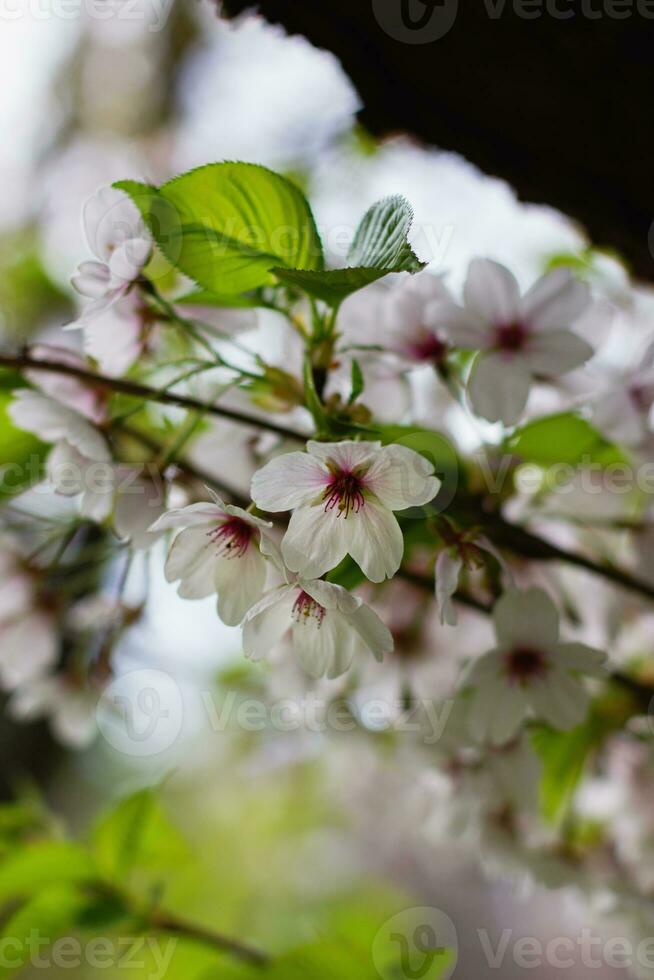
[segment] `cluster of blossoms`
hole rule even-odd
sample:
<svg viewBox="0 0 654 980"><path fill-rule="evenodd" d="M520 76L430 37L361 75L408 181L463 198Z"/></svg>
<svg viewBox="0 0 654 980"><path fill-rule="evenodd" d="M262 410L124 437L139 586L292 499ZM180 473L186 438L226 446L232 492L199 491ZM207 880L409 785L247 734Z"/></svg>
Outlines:
<svg viewBox="0 0 654 980"><path fill-rule="evenodd" d="M161 292L152 264L176 258L126 192L111 187L96 194L83 213L92 260L81 263L72 285L88 301L59 344L36 344L22 360L25 386L17 389L8 412L15 426L45 442L43 483L25 493L48 489L71 505L36 569L13 542L1 562L0 677L18 717L49 713L54 730L69 741L85 742L92 729L94 699L113 669L115 646L143 610L129 610L120 592L109 610L78 626L119 562L167 543L164 573L184 600L216 597L218 617L228 626L242 626L242 649L277 694L317 689L344 700L361 729L393 728L422 771L432 833L472 826L484 854L543 880L548 861L562 880L575 880L573 867L593 875L615 843L608 829L594 847L578 841L581 811L563 827L545 826L537 800L545 770L568 752L580 775L593 752L608 759L624 741L637 750L644 744L642 677L629 655L616 654L617 583L634 595L624 617L637 625L652 591L647 552L648 495L628 499L620 519L582 536L574 523L587 521L586 499L568 493L566 520L557 520L544 485L550 463L573 460L579 431L590 449L603 477L605 460L647 460L654 446L651 427L654 386L651 337L638 364L610 370L590 343L596 297L567 267L551 269L524 292L508 269L486 258L471 261L460 298L420 263L375 269L352 295L334 297L329 270L272 268L236 296L211 291L203 280L214 256L201 250L197 269L188 269L198 235ZM634 857L649 829L634 819L620 840L621 874L636 896L651 887ZM587 611L588 584L576 578L569 586L557 563L581 566L607 589L605 623ZM94 574L84 587L54 587L57 572L88 560L74 545L81 533L92 551ZM541 480L532 495L518 492L523 465L537 466ZM417 737L401 738L407 705L416 709ZM384 722L371 720L369 704L383 700ZM475 433L477 456L464 460L463 447ZM605 708L617 689L635 700ZM188 291L193 272L203 289ZM641 538L630 528L637 515Z"/></svg>

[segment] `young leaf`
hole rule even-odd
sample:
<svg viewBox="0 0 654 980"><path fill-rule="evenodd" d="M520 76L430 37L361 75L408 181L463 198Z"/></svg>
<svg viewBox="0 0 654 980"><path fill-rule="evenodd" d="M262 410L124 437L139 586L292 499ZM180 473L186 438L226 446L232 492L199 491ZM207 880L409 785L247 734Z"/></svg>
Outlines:
<svg viewBox="0 0 654 980"><path fill-rule="evenodd" d="M254 164L226 162L206 165L176 177L157 188L130 181L121 181L114 185L129 194L139 208L156 242L171 263L207 290L220 296L240 294L275 281L270 268L285 267L319 270L323 266L322 246L310 208L303 194L292 182L268 169Z"/></svg>
<svg viewBox="0 0 654 980"><path fill-rule="evenodd" d="M332 270L314 271L308 271L293 269L273 268L273 272L280 281L294 288L301 290L333 307L337 307L347 296L384 277L391 270L363 268L348 268Z"/></svg>
<svg viewBox="0 0 654 980"><path fill-rule="evenodd" d="M587 458L589 462L605 462L618 461L622 458L620 453L586 420L575 414L566 412L535 420L524 425L513 432L507 441L507 450L521 457L526 461L545 466L561 463L566 464L575 464Z"/></svg>
<svg viewBox="0 0 654 980"><path fill-rule="evenodd" d="M358 228L348 255L348 268L320 271L306 271L295 269L272 269L280 281L303 291L335 308L349 295L391 273L404 271L417 272L427 264L418 259L408 242L407 237L413 217L413 212L408 202L401 195L377 201L365 214Z"/></svg>
<svg viewBox="0 0 654 980"><path fill-rule="evenodd" d="M95 881L98 877L97 869L91 857L83 848L70 842L60 841L45 841L24 846L2 862L0 866L0 905L10 901L27 898L52 885L74 884Z"/></svg>
<svg viewBox="0 0 654 980"><path fill-rule="evenodd" d="M145 788L122 800L97 822L92 839L92 846L99 870L108 880L122 880L135 868L166 869L169 864L187 853L185 843L168 819L156 794L152 789Z"/></svg>
<svg viewBox="0 0 654 980"><path fill-rule="evenodd" d="M3 956L0 961L0 976L1 980L16 973L29 963L32 956L36 955L47 962L47 953L43 947L74 930L87 907L93 900L79 892L64 885L54 885L29 900L10 916L4 924L0 933L0 946L12 952L10 956Z"/></svg>
<svg viewBox="0 0 654 980"><path fill-rule="evenodd" d="M348 404L353 404L356 400L363 392L365 383L363 374L360 366L357 360L353 358L351 368L351 392L349 397Z"/></svg>
<svg viewBox="0 0 654 980"><path fill-rule="evenodd" d="M417 272L427 264L420 261L412 250L407 238L413 218L412 208L404 197L397 195L380 200L371 206L362 219L348 254L348 263L353 266L381 269L396 272L402 271Z"/></svg>

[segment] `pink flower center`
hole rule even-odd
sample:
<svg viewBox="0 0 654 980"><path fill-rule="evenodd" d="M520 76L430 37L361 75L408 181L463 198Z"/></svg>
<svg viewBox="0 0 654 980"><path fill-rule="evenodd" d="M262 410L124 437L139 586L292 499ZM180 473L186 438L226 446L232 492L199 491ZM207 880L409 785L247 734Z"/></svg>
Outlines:
<svg viewBox="0 0 654 980"><path fill-rule="evenodd" d="M495 333L495 346L500 350L508 352L516 352L524 348L528 335L528 331L522 323L518 322L511 322L497 327Z"/></svg>
<svg viewBox="0 0 654 980"><path fill-rule="evenodd" d="M534 681L540 679L547 673L548 665L545 655L537 649L528 647L517 647L507 653L505 657L505 669L510 682L522 686L528 685Z"/></svg>
<svg viewBox="0 0 654 980"><path fill-rule="evenodd" d="M325 608L315 601L309 594L302 590L299 594L292 608L292 618L298 623L307 623L312 619L316 620L318 629L322 624L326 612Z"/></svg>
<svg viewBox="0 0 654 980"><path fill-rule="evenodd" d="M323 494L326 512L338 507L339 515L343 514L346 519L350 512L358 513L365 503L363 480L354 472L337 471L332 476Z"/></svg>
<svg viewBox="0 0 654 980"><path fill-rule="evenodd" d="M217 547L217 556L228 558L239 558L245 556L255 529L248 523L237 517L232 517L206 533Z"/></svg>
<svg viewBox="0 0 654 980"><path fill-rule="evenodd" d="M410 356L417 361L435 363L442 363L447 352L447 344L442 341L434 334L430 332L420 340L408 346L407 350Z"/></svg>

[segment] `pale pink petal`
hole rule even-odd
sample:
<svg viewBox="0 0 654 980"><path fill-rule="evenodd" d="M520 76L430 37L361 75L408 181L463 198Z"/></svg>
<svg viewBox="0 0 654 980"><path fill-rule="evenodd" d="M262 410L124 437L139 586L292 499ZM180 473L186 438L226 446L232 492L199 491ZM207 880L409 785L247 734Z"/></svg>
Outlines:
<svg viewBox="0 0 654 980"><path fill-rule="evenodd" d="M304 452L293 452L277 456L253 475L251 483L251 497L260 509L273 512L289 510L312 502L321 495L330 478L328 473L318 460Z"/></svg>
<svg viewBox="0 0 654 980"><path fill-rule="evenodd" d="M552 329L545 332L532 333L522 354L525 363L531 372L538 374L553 375L563 374L580 366L592 357L594 352L592 347L583 339L571 331L563 329Z"/></svg>
<svg viewBox="0 0 654 980"><path fill-rule="evenodd" d="M461 557L457 554L452 556L446 548L439 555L436 563L435 574L435 590L437 607L441 624L447 624L454 627L457 623L457 615L452 599L458 587L459 577L463 563Z"/></svg>
<svg viewBox="0 0 654 980"><path fill-rule="evenodd" d="M472 409L475 414L492 422L502 421L505 425L510 426L518 422L526 406L530 388L531 376L521 360L516 357L508 359L499 353L482 353L475 361L468 384L467 392Z"/></svg>
<svg viewBox="0 0 654 980"><path fill-rule="evenodd" d="M328 443L309 441L307 447L309 454L325 466L331 466L344 472L349 472L368 465L381 447L381 442L371 442L348 440L335 443Z"/></svg>
<svg viewBox="0 0 654 980"><path fill-rule="evenodd" d="M297 588L284 586L269 594L247 612L243 626L243 647L245 655L250 659L257 661L267 657L271 651L294 622L291 616L294 603L299 593Z"/></svg>
<svg viewBox="0 0 654 980"><path fill-rule="evenodd" d="M374 459L364 478L365 486L371 490L384 506L392 510L401 510L406 508L425 504L435 497L440 487L440 481L435 477L433 464L422 455L407 447L397 444L392 444L381 449Z"/></svg>
<svg viewBox="0 0 654 980"><path fill-rule="evenodd" d="M261 598L266 583L267 562L255 544L251 541L242 557L220 558L216 563L214 574L216 590L218 594L218 613L220 618L226 625L235 626L240 624L246 614Z"/></svg>
<svg viewBox="0 0 654 980"><path fill-rule="evenodd" d="M380 505L370 498L366 498L364 505L357 514L350 514L347 520L349 534L348 549L350 554L370 581L380 582L395 575L401 563L404 547L403 535L398 523L391 511Z"/></svg>
<svg viewBox="0 0 654 980"><path fill-rule="evenodd" d="M312 507L300 507L292 515L281 548L284 561L290 570L298 573L302 578L309 579L317 578L338 565L346 555L351 542L354 525L359 516L351 512L346 518L337 508L326 510L323 504Z"/></svg>
<svg viewBox="0 0 654 980"><path fill-rule="evenodd" d="M550 272L541 278L528 290L523 299L523 314L526 321L538 331L562 329L570 327L576 318L580 316L590 301L590 291L588 285L577 280L569 269L561 267Z"/></svg>
<svg viewBox="0 0 654 980"><path fill-rule="evenodd" d="M464 298L466 309L493 324L506 324L518 319L520 308L520 292L518 284L512 273L501 264L489 259L474 259L470 264L464 288Z"/></svg>
<svg viewBox="0 0 654 980"><path fill-rule="evenodd" d="M532 587L524 591L512 590L503 594L494 607L493 615L497 637L501 645L507 647L523 645L545 651L549 650L558 643L559 629L559 614L552 600L544 590L536 587Z"/></svg>

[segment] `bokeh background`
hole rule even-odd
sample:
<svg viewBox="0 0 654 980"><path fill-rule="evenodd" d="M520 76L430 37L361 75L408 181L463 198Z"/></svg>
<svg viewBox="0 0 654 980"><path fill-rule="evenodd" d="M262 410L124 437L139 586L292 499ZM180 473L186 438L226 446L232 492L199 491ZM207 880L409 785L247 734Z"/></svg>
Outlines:
<svg viewBox="0 0 654 980"><path fill-rule="evenodd" d="M195 165L224 158L255 161L294 175L306 189L327 247L336 255L347 229L376 198L403 192L415 207L414 243L420 254L459 285L472 255L485 255L509 264L524 285L541 273L553 256L580 252L586 244L582 230L554 210L519 203L510 186L485 176L457 155L418 145L400 134L378 145L358 125L359 96L334 57L251 16L228 24L219 20L214 4L197 0L140 0L127 10L109 3L94 17L83 4L62 9L34 0L4 8L0 18L0 331L5 339L55 338L75 306L68 278L85 253L80 217L82 202L100 186L124 177L157 181ZM374 738L276 731L260 735L217 723L210 707L223 704L226 690L256 693L262 678L243 667L238 632L219 624L212 600L185 604L162 578L162 561L152 561L146 613L121 641L118 662L129 697L132 671L150 671L155 689L173 677L175 710L156 749L127 755L107 728L90 748L75 753L58 748L39 726L3 729L2 773L5 792L38 793L80 832L107 801L137 786L162 781L165 800L195 856L180 863L169 901L198 922L251 938L274 950L329 932L373 937L386 919L405 908L427 904L445 910L457 925L461 955L455 976L491 977L476 931L485 928L497 941L504 927L545 940L594 926L569 894L522 891L497 872L491 881L462 841L439 848L429 835L431 795L411 766L387 762ZM571 978L623 976L625 972L579 966L566 971ZM191 976L193 952L179 951L168 976ZM600 271L618 295L624 284L620 267L607 259ZM144 568L132 568L126 594L139 603ZM204 462L229 479L230 452L211 455ZM508 980L525 972L507 960L500 973ZM277 683L280 696L298 680L281 676ZM534 978L550 976L547 968L529 971ZM471 449L479 436L463 432Z"/></svg>

